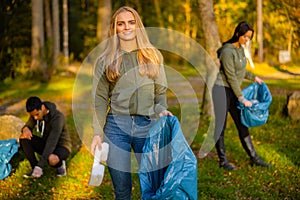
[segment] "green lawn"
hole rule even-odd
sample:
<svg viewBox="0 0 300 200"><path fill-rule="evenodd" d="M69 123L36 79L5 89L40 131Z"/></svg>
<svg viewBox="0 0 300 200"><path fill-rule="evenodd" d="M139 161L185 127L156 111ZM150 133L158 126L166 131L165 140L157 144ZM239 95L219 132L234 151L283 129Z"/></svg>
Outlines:
<svg viewBox="0 0 300 200"><path fill-rule="evenodd" d="M228 158L240 170L233 172L228 172L219 168L216 153L214 148L204 159L198 159L198 199L300 199L300 174L299 170L300 160L300 129L299 122L290 119L282 115L282 110L286 102L286 94L291 91L300 89L300 76L281 79L276 78L268 77L266 81L273 95L273 101L270 108L270 115L267 124L250 129L253 142L259 155L266 161L274 166L268 169L249 166L249 160L240 143L234 124L229 117L225 137ZM88 150L81 143L74 124L71 107L74 76L55 75L49 84L20 80L9 80L0 86L0 105L8 105L12 102L19 102L24 103L26 98L31 95L37 95L44 99L55 101L66 115L69 129L73 143L73 153L67 162L68 172L67 177L57 178L54 169L47 166L41 179L25 179L21 176L30 170L29 162L24 160L21 151L12 159L13 170L10 176L4 180L0 181L0 199L113 199L112 183L107 170L101 187L88 187L89 176L93 159ZM200 125L191 146L197 156L209 124L209 119L201 118ZM138 176L134 173L133 186L133 199L140 199L139 190ZM176 105L171 105L169 110L180 116L180 107ZM25 121L27 117L26 111L20 111L17 116ZM193 71L186 76L194 76Z"/></svg>

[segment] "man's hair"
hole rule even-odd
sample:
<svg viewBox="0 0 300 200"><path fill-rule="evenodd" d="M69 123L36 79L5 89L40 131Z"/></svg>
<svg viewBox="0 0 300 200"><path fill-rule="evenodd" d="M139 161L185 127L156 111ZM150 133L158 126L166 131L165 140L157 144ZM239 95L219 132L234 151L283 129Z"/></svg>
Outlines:
<svg viewBox="0 0 300 200"><path fill-rule="evenodd" d="M31 96L33 97L29 97L26 102L26 108L27 112L31 112L36 109L36 110L40 110L42 105L42 102L40 98L35 96Z"/></svg>

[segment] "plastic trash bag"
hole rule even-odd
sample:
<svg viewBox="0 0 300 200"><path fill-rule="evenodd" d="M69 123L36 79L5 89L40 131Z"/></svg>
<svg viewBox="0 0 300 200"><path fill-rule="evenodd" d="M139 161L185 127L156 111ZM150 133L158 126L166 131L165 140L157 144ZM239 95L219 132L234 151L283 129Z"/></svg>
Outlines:
<svg viewBox="0 0 300 200"><path fill-rule="evenodd" d="M97 186L101 185L104 175L105 171L105 167L102 163L101 165L100 162L106 162L107 160L108 153L109 149L109 144L105 142L103 142L102 145L102 150L100 151L97 146L95 150L94 160L90 176L89 182L89 186Z"/></svg>
<svg viewBox="0 0 300 200"><path fill-rule="evenodd" d="M8 177L11 171L11 166L9 162L13 156L14 154L18 152L18 143L16 139L11 139L7 140L0 140L0 180L2 180L7 177Z"/></svg>
<svg viewBox="0 0 300 200"><path fill-rule="evenodd" d="M246 107L241 103L239 103L238 108L241 109L241 121L246 127L250 127L259 126L265 124L267 121L269 114L268 110L270 105L272 101L272 97L270 92L266 84L264 83L260 84L256 82L251 84L243 90L243 96L248 100L252 102L252 107Z"/></svg>
<svg viewBox="0 0 300 200"><path fill-rule="evenodd" d="M186 199L197 200L197 159L187 143L180 127L179 120L175 117L165 116L160 118L154 126L150 129L144 146L139 173L141 187L142 197L143 200L157 199L164 200L188 200Z"/></svg>

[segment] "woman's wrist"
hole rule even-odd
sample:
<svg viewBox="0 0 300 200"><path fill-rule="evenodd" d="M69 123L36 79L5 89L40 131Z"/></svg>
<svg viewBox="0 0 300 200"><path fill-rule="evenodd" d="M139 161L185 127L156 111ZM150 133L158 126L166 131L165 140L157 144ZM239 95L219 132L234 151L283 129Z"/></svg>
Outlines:
<svg viewBox="0 0 300 200"><path fill-rule="evenodd" d="M238 100L241 104L242 103L247 99L242 96L238 98Z"/></svg>

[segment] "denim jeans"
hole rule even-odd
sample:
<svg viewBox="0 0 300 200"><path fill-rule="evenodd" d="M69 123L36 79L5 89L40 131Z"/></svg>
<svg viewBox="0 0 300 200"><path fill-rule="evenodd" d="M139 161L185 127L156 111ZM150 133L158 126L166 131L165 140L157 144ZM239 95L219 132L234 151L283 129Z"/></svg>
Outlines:
<svg viewBox="0 0 300 200"><path fill-rule="evenodd" d="M121 200L119 199L126 200L131 199L131 192L132 188L131 173L136 171L137 174L139 168L133 169L131 157L131 150L133 150L137 161L138 166L140 164L143 147L149 130L156 120L155 117L144 116L134 115L115 115L109 114L106 120L106 124L104 130L105 136L105 140L109 145L109 150L107 163L111 178L112 178L114 189L116 199Z"/></svg>

